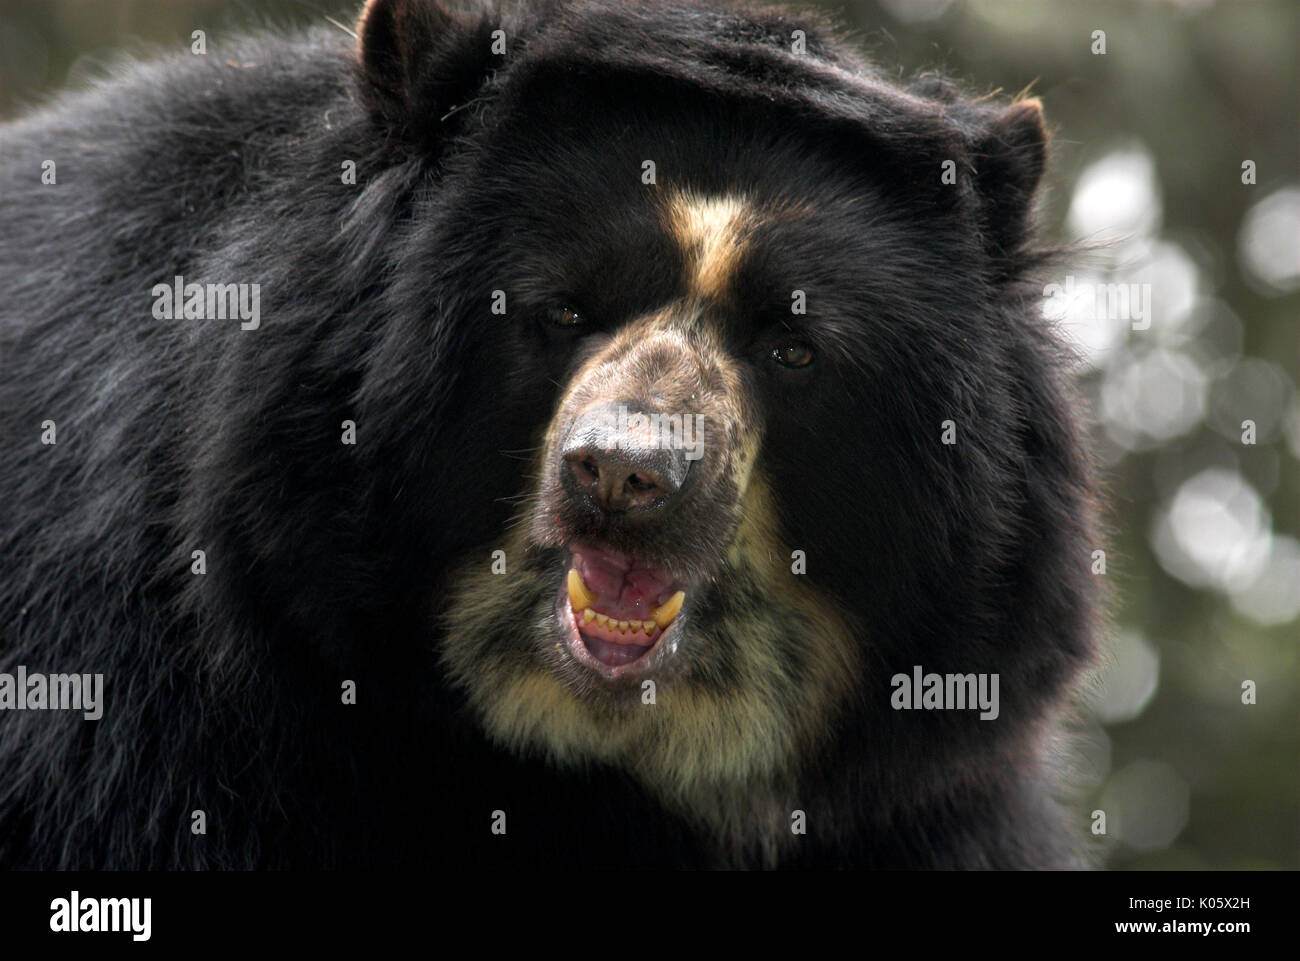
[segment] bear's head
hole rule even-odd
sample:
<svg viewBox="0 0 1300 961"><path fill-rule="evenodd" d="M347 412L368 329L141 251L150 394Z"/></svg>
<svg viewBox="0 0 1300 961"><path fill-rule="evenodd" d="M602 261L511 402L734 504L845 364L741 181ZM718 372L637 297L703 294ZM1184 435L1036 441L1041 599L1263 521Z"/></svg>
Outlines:
<svg viewBox="0 0 1300 961"><path fill-rule="evenodd" d="M1092 586L1088 579L1089 480L1055 343L1035 314L1027 221L1045 156L1039 103L966 100L933 78L903 89L879 79L817 24L776 14L672 4L563 3L454 12L427 0L372 0L362 21L359 81L378 137L422 171L385 302L392 319L378 335L358 395L390 425L378 443L404 471L388 492L402 531L428 530L427 590L440 661L483 729L498 743L569 766L603 762L625 770L677 809L725 833L796 800L810 767L833 767L857 796L922 796L962 783L976 788L1039 741L1089 649ZM890 709L890 678L919 664L927 671L1001 674L1002 708L992 723L960 710L918 717Z"/></svg>

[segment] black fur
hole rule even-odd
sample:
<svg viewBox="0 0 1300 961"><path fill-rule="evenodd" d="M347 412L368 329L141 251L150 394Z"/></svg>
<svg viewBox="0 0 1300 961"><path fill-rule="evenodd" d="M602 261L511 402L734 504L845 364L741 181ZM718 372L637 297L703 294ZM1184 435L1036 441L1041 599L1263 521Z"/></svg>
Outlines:
<svg viewBox="0 0 1300 961"><path fill-rule="evenodd" d="M845 605L863 629L864 687L832 725L831 748L807 760L798 801L814 827L782 859L785 866L1020 867L1070 865L1081 828L1064 824L1041 752L1092 649L1091 486L1057 350L1034 312L1027 219L1045 154L1037 108L969 101L930 79L911 92L885 83L819 24L692 3L549 3L457 13L409 0L376 3L365 26L366 56L333 27L294 37L212 38L213 51L140 66L0 129L0 670L104 672L107 704L99 722L58 712L0 712L0 866L16 867L714 866L713 844L619 770L566 771L491 746L437 665L439 599L448 573L503 531L570 359L527 320L553 297L585 298L592 315L631 318L671 292L675 251L648 240L637 206L640 160L707 189L741 183L760 197L790 189L834 214L791 226L767 262L746 265L744 316L775 318L793 286L812 290L830 363L812 387L765 380L764 466L789 543L808 552L811 579ZM892 712L888 677L919 662L928 670L1000 671L1003 708L995 726L952 712ZM260 283L262 326L152 318L150 289L178 274L193 282ZM511 292L508 319L487 310L496 288ZM958 422L959 445L938 444L943 420ZM495 809L509 811L508 836L488 832ZM808 31L808 55L789 54L793 29ZM357 681L358 704L340 705L341 680ZM206 550L208 574L190 574L192 550ZM57 161L57 186L39 182L44 159ZM341 421L356 421L358 444L340 444ZM58 444L39 443L43 420L57 422ZM190 813L207 813L208 834L191 834ZM506 29L507 53L489 51L495 27ZM940 183L946 159L957 161L958 185ZM358 185L339 181L346 160L356 161Z"/></svg>

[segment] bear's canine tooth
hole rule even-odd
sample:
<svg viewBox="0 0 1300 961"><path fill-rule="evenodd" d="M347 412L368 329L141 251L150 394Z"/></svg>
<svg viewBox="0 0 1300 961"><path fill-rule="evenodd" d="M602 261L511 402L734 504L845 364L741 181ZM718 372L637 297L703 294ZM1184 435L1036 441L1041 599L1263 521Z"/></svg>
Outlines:
<svg viewBox="0 0 1300 961"><path fill-rule="evenodd" d="M679 590L662 605L652 610L651 615L654 622L662 629L666 629L672 622L679 612L684 601L685 593Z"/></svg>
<svg viewBox="0 0 1300 961"><path fill-rule="evenodd" d="M596 597L589 592L579 573L576 569L570 569L567 578L568 591L571 603L575 611L582 611L591 607Z"/></svg>

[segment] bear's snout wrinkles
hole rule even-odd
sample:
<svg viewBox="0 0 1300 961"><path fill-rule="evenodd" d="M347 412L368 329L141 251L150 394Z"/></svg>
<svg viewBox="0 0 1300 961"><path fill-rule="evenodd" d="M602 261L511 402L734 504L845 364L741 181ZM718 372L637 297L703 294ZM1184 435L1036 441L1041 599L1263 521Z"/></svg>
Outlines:
<svg viewBox="0 0 1300 961"><path fill-rule="evenodd" d="M752 437L758 428L718 329L690 304L676 303L626 324L571 375L547 430L533 531L534 544L559 548L574 540L594 543L678 570L704 571L716 566L733 532L742 490L731 464L741 437Z"/></svg>

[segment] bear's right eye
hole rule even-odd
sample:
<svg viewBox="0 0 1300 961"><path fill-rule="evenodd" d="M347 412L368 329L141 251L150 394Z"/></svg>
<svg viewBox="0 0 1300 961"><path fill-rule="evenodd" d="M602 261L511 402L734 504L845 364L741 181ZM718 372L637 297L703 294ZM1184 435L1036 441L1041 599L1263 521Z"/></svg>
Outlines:
<svg viewBox="0 0 1300 961"><path fill-rule="evenodd" d="M577 311L569 307L555 307L549 309L546 313L547 322L553 326L568 329L582 326L585 322L583 316Z"/></svg>

